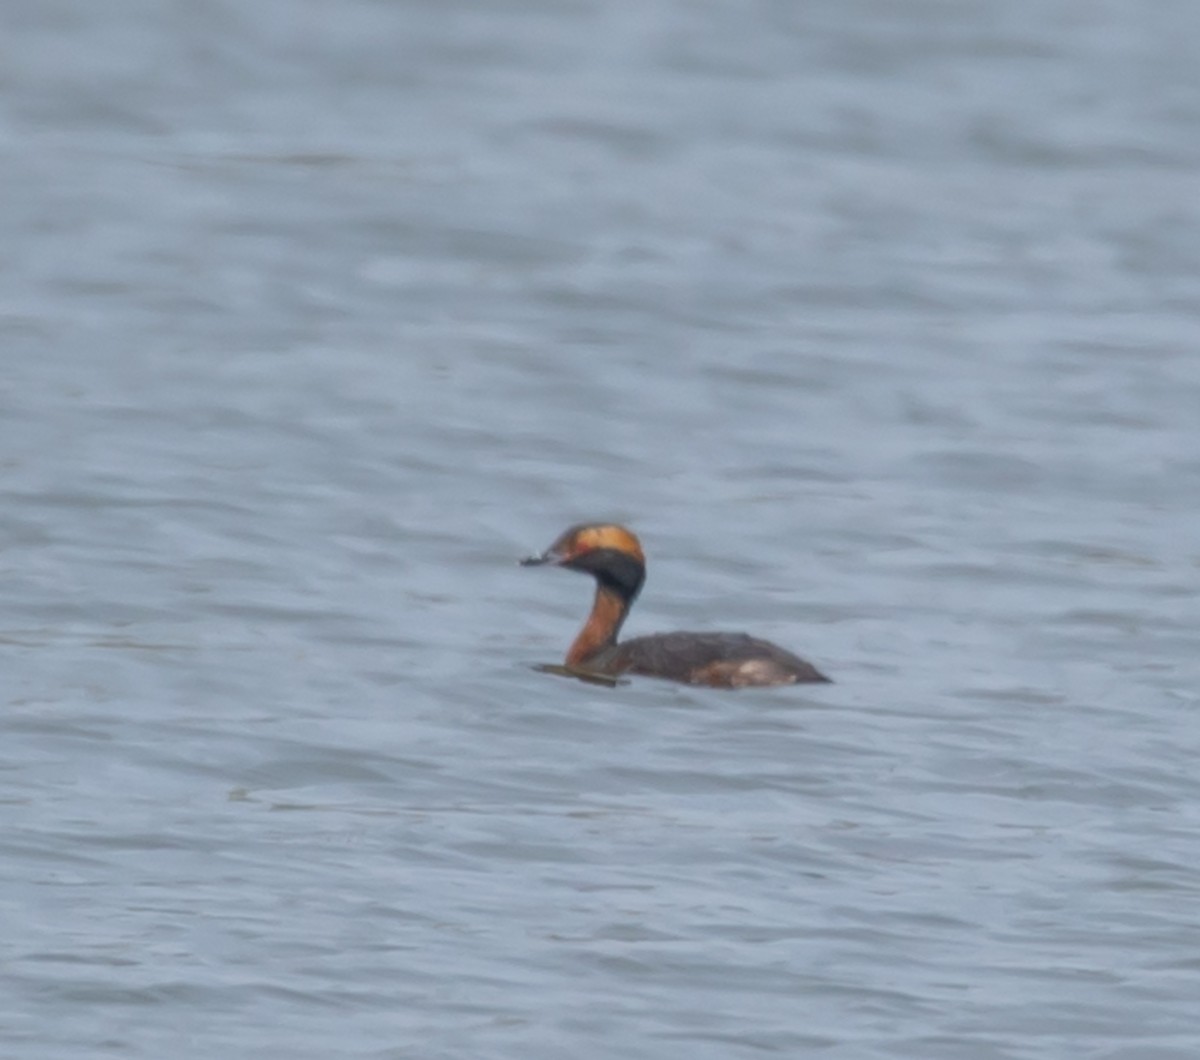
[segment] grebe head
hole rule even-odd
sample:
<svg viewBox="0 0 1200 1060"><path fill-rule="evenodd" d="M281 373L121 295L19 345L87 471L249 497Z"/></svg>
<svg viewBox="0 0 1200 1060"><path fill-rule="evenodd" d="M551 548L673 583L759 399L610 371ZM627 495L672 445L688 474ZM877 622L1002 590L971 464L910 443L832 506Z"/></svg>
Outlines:
<svg viewBox="0 0 1200 1060"><path fill-rule="evenodd" d="M520 562L525 566L551 564L592 574L601 586L615 590L629 602L641 589L645 576L645 559L638 539L630 530L615 524L597 523L577 525L565 530L543 554L528 557Z"/></svg>

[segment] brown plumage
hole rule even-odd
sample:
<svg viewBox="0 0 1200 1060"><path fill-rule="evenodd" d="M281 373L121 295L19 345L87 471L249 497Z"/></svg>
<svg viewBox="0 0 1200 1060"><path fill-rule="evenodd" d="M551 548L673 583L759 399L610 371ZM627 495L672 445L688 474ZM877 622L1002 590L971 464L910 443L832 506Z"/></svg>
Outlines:
<svg viewBox="0 0 1200 1060"><path fill-rule="evenodd" d="M630 673L718 687L739 687L829 681L810 663L771 643L740 633L714 633L684 632L650 635L619 642L618 633L645 580L645 558L636 535L616 524L584 524L569 528L543 554L523 560L523 565L553 564L593 575L597 585L592 611L566 655L566 669L582 674L615 676Z"/></svg>

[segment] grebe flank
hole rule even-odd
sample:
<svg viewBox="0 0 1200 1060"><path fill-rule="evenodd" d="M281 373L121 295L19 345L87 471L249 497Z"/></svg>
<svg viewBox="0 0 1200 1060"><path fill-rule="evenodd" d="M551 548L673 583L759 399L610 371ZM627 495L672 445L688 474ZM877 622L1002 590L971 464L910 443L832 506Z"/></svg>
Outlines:
<svg viewBox="0 0 1200 1060"><path fill-rule="evenodd" d="M639 540L630 530L615 524L580 524L567 529L544 553L521 560L523 566L551 564L589 574L596 579L596 593L590 615L566 655L566 668L581 674L616 676L627 673L664 678L692 684L730 688L830 681L811 664L772 643L740 633L682 632L650 635L619 642L617 636L644 582L647 568Z"/></svg>

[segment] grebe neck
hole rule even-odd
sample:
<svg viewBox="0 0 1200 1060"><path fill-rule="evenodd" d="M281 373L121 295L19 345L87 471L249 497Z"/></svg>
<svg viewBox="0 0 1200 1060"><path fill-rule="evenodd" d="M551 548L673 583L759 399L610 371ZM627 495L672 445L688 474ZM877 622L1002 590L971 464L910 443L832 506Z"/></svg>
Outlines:
<svg viewBox="0 0 1200 1060"><path fill-rule="evenodd" d="M616 643L618 634L632 604L632 597L624 594L610 584L598 581L592 609L588 619L568 651L566 658L566 666L580 667L598 653Z"/></svg>

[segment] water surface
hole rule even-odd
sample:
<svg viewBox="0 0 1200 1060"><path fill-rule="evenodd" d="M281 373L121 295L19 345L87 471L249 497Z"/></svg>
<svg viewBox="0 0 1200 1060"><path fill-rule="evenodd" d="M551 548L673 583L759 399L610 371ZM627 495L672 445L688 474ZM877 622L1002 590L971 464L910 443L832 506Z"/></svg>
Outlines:
<svg viewBox="0 0 1200 1060"><path fill-rule="evenodd" d="M0 84L0 336L2 656L0 1042L27 1060L83 1057L757 1057L1190 1060L1200 1052L1196 620L1200 598L1200 392L1196 12L1190 4L946 3L345 3L73 4L13 4ZM732 694L639 680L608 690L533 671L560 658L588 603L584 579L514 564L574 521L628 520L650 553L650 578L629 630L739 628L780 641L832 674L836 685Z"/></svg>

